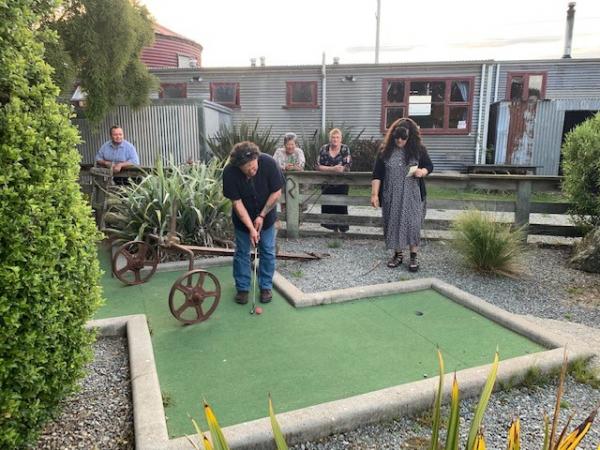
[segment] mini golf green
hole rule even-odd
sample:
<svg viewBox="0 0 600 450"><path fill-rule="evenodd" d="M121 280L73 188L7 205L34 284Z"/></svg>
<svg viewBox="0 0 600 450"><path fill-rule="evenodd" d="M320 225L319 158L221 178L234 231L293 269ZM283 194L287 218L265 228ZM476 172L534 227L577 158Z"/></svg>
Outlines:
<svg viewBox="0 0 600 450"><path fill-rule="evenodd" d="M103 318L140 313L147 314L170 436L174 437L195 433L188 415L202 420L202 400L206 399L213 407L222 427L268 416L267 395L271 393L278 413L364 393L433 376L438 373L436 347L441 347L448 372L491 363L497 347L503 360L545 350L543 347L457 304L432 290L372 298L325 306L295 309L275 292L273 302L264 306L264 313L259 316L249 314L250 305L241 306L233 302L234 290L230 266L207 269L219 278L222 288L222 297L218 308L206 322L183 327L168 311L168 295L170 288L181 272L157 272L145 285L126 287L106 273L102 280L106 302L95 318Z"/></svg>

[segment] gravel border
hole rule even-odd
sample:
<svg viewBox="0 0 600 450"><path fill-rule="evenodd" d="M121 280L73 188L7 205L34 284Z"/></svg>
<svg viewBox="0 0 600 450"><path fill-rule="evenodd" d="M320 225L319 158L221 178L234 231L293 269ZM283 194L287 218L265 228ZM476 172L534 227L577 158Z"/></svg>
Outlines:
<svg viewBox="0 0 600 450"><path fill-rule="evenodd" d="M129 450L134 449L133 408L131 398L131 388L127 339L123 337L99 337L93 346L95 357L88 367L88 374L81 382L81 390L64 401L62 413L57 419L46 426L34 448L38 450L102 449Z"/></svg>

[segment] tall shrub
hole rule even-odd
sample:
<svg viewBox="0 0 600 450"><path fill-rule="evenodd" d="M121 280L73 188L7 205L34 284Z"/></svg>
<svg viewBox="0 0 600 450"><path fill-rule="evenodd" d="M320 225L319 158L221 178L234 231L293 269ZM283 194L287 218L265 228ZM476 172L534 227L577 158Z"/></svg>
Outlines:
<svg viewBox="0 0 600 450"><path fill-rule="evenodd" d="M43 60L43 47L37 35L39 16L55 2L12 1L0 3L0 391L0 449L23 448L34 439L46 420L56 412L60 401L73 391L91 355L92 334L83 327L100 302L99 268L96 256L97 231L91 218L91 210L84 202L76 182L80 159L75 147L79 138L76 130L70 123L68 109L56 103L57 88L51 81L51 69Z"/></svg>
<svg viewBox="0 0 600 450"><path fill-rule="evenodd" d="M571 212L578 223L588 229L600 225L600 112L581 124L568 134L562 148L563 156L563 170L564 176L563 189L572 205Z"/></svg>

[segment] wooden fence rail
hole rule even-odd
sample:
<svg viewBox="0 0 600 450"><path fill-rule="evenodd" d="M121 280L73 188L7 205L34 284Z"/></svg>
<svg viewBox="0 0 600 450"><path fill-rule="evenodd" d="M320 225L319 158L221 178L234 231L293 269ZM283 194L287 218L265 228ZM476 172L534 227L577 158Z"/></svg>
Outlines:
<svg viewBox="0 0 600 450"><path fill-rule="evenodd" d="M515 192L515 200L461 200L427 199L428 210L458 211L471 208L498 213L514 213L514 226L523 226L526 233L533 234L572 237L581 236L580 230L571 225L561 224L530 224L530 214L566 214L570 205L566 203L540 202L531 202L532 192L560 192L561 177L525 175L438 174L434 173L426 178L426 186L444 189L465 190L475 189L508 192ZM285 212L280 215L286 223L286 235L295 239L300 236L301 223L332 224L344 224L357 226L382 227L381 210L370 208L370 195L320 195L320 187L329 184L346 184L352 187L371 187L371 172L353 172L337 174L310 171L286 173L285 195L282 196L281 203L286 205ZM82 167L81 180L83 189L90 194L92 207L96 210L98 223L102 223L102 217L106 202L107 171L103 169L93 169L89 167ZM345 215L323 214L314 206L319 204L365 207L366 214L357 215L353 214ZM453 219L446 217L435 219L427 217L425 221L425 229L449 229ZM150 168L127 170L113 176L118 178L139 177L153 170Z"/></svg>
<svg viewBox="0 0 600 450"><path fill-rule="evenodd" d="M522 175L436 174L427 177L427 186L432 186L462 190L475 189L508 192L515 192L515 200L482 201L428 199L428 209L451 210L463 210L471 208L500 213L514 213L514 225L523 227L526 234L541 234L571 237L580 236L580 231L571 225L549 224L530 224L530 214L565 214L570 206L566 203L531 202L532 192L559 192L561 177ZM296 238L300 235L300 223L342 224L375 227L382 227L381 211L364 215L353 215L317 214L314 210L314 204L358 206L370 206L370 196L321 195L318 187L328 184L346 184L350 186L371 186L371 174L366 172L335 174L306 171L286 174L285 194L281 200L286 206L283 216L286 222L286 233L288 237ZM425 229L448 229L452 220L437 220L425 219Z"/></svg>

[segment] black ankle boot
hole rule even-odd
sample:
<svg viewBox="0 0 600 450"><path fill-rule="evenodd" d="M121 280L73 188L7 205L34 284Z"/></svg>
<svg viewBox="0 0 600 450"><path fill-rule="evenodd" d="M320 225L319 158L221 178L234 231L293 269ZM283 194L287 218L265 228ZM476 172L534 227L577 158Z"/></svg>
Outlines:
<svg viewBox="0 0 600 450"><path fill-rule="evenodd" d="M419 266L417 258L417 253L415 252L410 252L410 260L408 268L410 272L417 272L419 268Z"/></svg>

